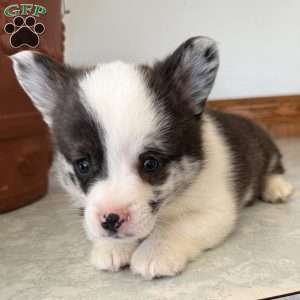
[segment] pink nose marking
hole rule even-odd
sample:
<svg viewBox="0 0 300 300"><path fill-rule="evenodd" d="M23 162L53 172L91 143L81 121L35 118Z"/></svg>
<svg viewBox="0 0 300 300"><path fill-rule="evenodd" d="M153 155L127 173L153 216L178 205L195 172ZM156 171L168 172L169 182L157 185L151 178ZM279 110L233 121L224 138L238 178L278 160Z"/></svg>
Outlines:
<svg viewBox="0 0 300 300"><path fill-rule="evenodd" d="M122 227L124 227L123 224L128 222L130 218L130 216L129 212L127 208L116 208L108 207L102 210L101 209L100 217L100 221L103 228L104 229L111 232L115 232L121 228Z"/></svg>
<svg viewBox="0 0 300 300"><path fill-rule="evenodd" d="M128 210L129 209L123 208L106 208L102 210L101 211L101 221L105 221L104 219L110 214L115 214L119 216L120 220L129 221L130 217Z"/></svg>

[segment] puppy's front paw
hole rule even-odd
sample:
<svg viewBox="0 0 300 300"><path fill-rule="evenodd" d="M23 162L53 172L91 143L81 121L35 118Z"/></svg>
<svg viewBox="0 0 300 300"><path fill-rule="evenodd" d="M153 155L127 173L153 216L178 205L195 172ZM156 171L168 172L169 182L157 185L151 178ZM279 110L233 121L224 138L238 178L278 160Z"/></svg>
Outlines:
<svg viewBox="0 0 300 300"><path fill-rule="evenodd" d="M146 240L137 248L132 257L130 265L133 272L141 275L146 279L152 279L156 277L174 276L182 271L186 265L187 259L182 253L179 248L174 247L174 245L168 245L166 241L161 241L151 239Z"/></svg>
<svg viewBox="0 0 300 300"><path fill-rule="evenodd" d="M104 240L102 241L97 241L93 246L90 259L92 265L101 270L110 271L114 272L119 271L123 267L129 264L132 254L138 244L135 242L127 242Z"/></svg>

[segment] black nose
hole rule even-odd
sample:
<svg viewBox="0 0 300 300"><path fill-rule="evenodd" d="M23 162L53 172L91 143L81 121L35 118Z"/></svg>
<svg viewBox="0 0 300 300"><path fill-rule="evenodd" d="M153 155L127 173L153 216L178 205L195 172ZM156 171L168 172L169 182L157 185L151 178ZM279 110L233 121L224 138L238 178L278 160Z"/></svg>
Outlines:
<svg viewBox="0 0 300 300"><path fill-rule="evenodd" d="M115 233L117 230L121 225L120 219L119 215L118 215L114 213L110 213L101 224L101 226L106 230Z"/></svg>

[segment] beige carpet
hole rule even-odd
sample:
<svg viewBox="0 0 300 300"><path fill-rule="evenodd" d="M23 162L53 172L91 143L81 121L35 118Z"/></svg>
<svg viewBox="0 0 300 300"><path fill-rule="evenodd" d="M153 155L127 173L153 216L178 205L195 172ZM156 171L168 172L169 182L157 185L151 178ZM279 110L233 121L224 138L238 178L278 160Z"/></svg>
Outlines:
<svg viewBox="0 0 300 300"><path fill-rule="evenodd" d="M183 274L175 278L146 281L126 270L115 274L98 272L88 264L89 243L86 239L81 224L81 219L76 210L69 205L66 195L55 188L49 195L35 204L5 215L0 215L0 299L37 300L61 299L65 300L90 299L154 299L210 299L237 299L241 300L254 299L300 290L300 195L296 194L293 201L286 205L273 205L261 203L245 210L237 229L230 239L217 249L207 252L189 266ZM279 143L285 155L288 177L300 191L300 140L288 140Z"/></svg>

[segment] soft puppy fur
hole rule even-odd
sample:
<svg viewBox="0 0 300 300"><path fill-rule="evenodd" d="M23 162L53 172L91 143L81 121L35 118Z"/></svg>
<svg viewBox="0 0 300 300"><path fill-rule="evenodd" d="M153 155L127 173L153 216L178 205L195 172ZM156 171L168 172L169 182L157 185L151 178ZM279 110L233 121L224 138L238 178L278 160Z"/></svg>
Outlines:
<svg viewBox="0 0 300 300"><path fill-rule="evenodd" d="M216 246L226 238L235 227L241 208L257 199L273 202L286 202L292 191L292 187L284 178L280 152L265 131L246 119L236 116L206 109L205 104L213 85L218 70L219 60L218 50L215 42L208 37L194 37L183 43L168 57L152 66L127 64L122 62L114 62L83 69L78 69L59 64L37 52L23 51L11 56L18 81L42 114L45 121L49 126L56 152L56 160L58 175L63 185L76 201L77 205L84 208L84 225L88 236L93 242L91 261L98 269L116 271L129 264L132 270L146 278L175 275L183 270L187 263L205 250Z"/></svg>

